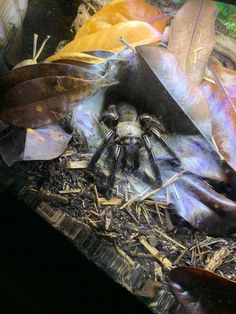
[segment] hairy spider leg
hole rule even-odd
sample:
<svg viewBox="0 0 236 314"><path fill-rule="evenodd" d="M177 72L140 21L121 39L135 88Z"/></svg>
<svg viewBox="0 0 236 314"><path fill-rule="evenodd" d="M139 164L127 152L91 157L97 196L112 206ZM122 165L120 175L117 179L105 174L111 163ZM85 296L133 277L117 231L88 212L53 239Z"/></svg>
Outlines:
<svg viewBox="0 0 236 314"><path fill-rule="evenodd" d="M156 183L157 187L161 187L162 186L162 182L160 170L157 164L156 164L154 155L148 135L144 134L142 137L144 145L148 154L151 165L156 177Z"/></svg>
<svg viewBox="0 0 236 314"><path fill-rule="evenodd" d="M95 165L101 156L101 155L105 148L111 140L115 138L116 136L116 131L114 130L110 130L107 134L105 138L97 150L94 154L89 164L88 168L93 169Z"/></svg>
<svg viewBox="0 0 236 314"><path fill-rule="evenodd" d="M107 180L107 187L106 196L108 199L112 197L112 192L115 182L116 174L118 166L121 156L121 147L123 147L119 144L116 144L114 151L114 158L112 162L111 170Z"/></svg>
<svg viewBox="0 0 236 314"><path fill-rule="evenodd" d="M173 160L171 160L171 163L176 166L180 166L181 165L181 161L177 156L173 150L161 136L159 132L155 127L151 127L148 131L149 132L154 135L154 136L160 143L165 149L173 158Z"/></svg>

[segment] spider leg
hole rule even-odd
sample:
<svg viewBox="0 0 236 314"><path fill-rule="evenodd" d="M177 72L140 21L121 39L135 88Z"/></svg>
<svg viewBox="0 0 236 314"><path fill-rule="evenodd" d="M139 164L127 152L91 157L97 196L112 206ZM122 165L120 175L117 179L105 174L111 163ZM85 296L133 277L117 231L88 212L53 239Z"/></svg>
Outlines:
<svg viewBox="0 0 236 314"><path fill-rule="evenodd" d="M98 149L97 150L92 157L90 162L88 168L92 169L101 156L102 153L109 142L115 137L116 133L116 131L114 130L110 130L107 134L105 138Z"/></svg>
<svg viewBox="0 0 236 314"><path fill-rule="evenodd" d="M156 184L158 187L162 186L162 182L160 170L157 164L156 164L154 155L149 138L145 133L142 137L144 145L148 154L151 165L156 177Z"/></svg>
<svg viewBox="0 0 236 314"><path fill-rule="evenodd" d="M133 152L133 158L134 168L135 170L139 169L140 165L140 143L138 143L134 145Z"/></svg>
<svg viewBox="0 0 236 314"><path fill-rule="evenodd" d="M155 137L165 149L173 158L173 160L171 160L171 164L172 162L175 166L179 166L181 165L181 161L177 156L173 150L166 142L161 136L159 132L155 127L151 127L148 131L155 136Z"/></svg>
<svg viewBox="0 0 236 314"><path fill-rule="evenodd" d="M112 197L112 190L114 186L116 175L118 165L120 160L121 154L121 145L117 144L115 147L114 154L114 158L112 164L111 170L107 181L107 189L106 196L108 199Z"/></svg>

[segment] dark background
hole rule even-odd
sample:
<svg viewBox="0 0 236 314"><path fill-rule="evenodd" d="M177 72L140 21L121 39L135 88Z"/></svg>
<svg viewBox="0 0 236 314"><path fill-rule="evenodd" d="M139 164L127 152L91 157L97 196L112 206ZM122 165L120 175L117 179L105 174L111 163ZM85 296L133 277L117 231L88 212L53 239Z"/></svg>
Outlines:
<svg viewBox="0 0 236 314"><path fill-rule="evenodd" d="M68 240L44 221L35 213L21 204L9 191L5 191L0 194L1 208L0 228L0 314L74 314L78 313L95 314L141 313L146 314L150 313L138 300L108 277L99 269L78 252Z"/></svg>

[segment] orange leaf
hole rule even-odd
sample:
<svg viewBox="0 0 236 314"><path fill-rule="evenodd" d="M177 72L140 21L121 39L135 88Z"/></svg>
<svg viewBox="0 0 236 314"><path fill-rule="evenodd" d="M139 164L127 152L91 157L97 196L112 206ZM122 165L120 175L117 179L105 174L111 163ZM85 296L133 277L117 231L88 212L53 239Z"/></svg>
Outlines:
<svg viewBox="0 0 236 314"><path fill-rule="evenodd" d="M54 61L60 59L74 59L79 60L81 52L100 50L115 52L122 50L125 46L118 40L122 36L133 47L140 45L157 42L161 39L161 35L169 18L158 9L142 0L115 0L101 9L83 25L76 35L74 40L67 45L56 54L47 59L50 61ZM88 59L90 63L99 63L99 60ZM85 54L83 54L83 61L88 62L84 59Z"/></svg>
<svg viewBox="0 0 236 314"><path fill-rule="evenodd" d="M156 42L161 39L161 33L152 26L147 23L138 21L128 21L119 23L106 29L80 38L76 36L76 38L62 49L56 56L56 57L63 53L64 58L67 52L71 56L72 52L76 53L76 52L96 50L100 49L108 51L115 52L122 50L124 46L119 40L120 37L123 36L127 42L134 46ZM52 58L47 59L51 61L54 60L56 59L51 57Z"/></svg>
<svg viewBox="0 0 236 314"><path fill-rule="evenodd" d="M76 37L80 37L103 30L114 25L119 23L133 20L146 22L153 25L158 31L163 32L164 28L166 24L169 19L169 17L164 14L158 9L142 0L114 0L109 4L105 6L94 15L81 27L76 36Z"/></svg>

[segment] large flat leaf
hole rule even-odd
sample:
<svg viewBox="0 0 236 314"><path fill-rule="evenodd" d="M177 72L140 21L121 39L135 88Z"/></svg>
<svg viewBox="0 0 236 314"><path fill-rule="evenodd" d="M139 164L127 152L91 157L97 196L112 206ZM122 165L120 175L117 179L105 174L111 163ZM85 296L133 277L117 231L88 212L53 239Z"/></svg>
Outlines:
<svg viewBox="0 0 236 314"><path fill-rule="evenodd" d="M174 54L178 59L182 67L190 79L192 79L197 85L202 81L207 63L212 50L215 44L215 20L217 13L217 8L215 2L210 0L191 0L184 4L171 22L170 35L170 39L168 45L168 50Z"/></svg>
<svg viewBox="0 0 236 314"><path fill-rule="evenodd" d="M157 8L149 4L143 0L115 0L110 3L101 9L94 15L88 19L82 27L78 30L77 36L80 37L93 33L97 32L116 24L127 21L141 21L146 22L151 24L162 33L166 24L169 19L168 16L163 15L161 11Z"/></svg>
<svg viewBox="0 0 236 314"><path fill-rule="evenodd" d="M174 204L175 210L179 216L180 216L190 223L193 227L203 232L216 236L235 233L236 231L236 203L232 200L222 194L215 191L213 187L212 187L201 179L189 174L185 174L172 186L170 186L171 203Z"/></svg>
<svg viewBox="0 0 236 314"><path fill-rule="evenodd" d="M26 67L20 67L8 72L0 77L0 91L5 90L18 84L25 81L33 79L42 77L55 76L68 76L88 80L96 80L102 77L98 74L90 71L84 68L75 65L58 63L42 63L38 64L29 65Z"/></svg>
<svg viewBox="0 0 236 314"><path fill-rule="evenodd" d="M171 290L185 311L186 314L211 314L215 313L224 314L230 314L235 313L236 303L235 297L236 293L236 283L206 270L188 267L178 267L172 270L171 270L168 276L169 285Z"/></svg>
<svg viewBox="0 0 236 314"><path fill-rule="evenodd" d="M54 55L47 59L50 61L54 61L62 58L65 59L74 59L83 61L85 56L84 52L90 50L104 50L113 52L117 52L123 50L124 46L119 39L122 36L131 46L135 47L139 45L151 43L160 41L165 26L169 19L167 15L162 13L159 9L147 3L143 0L115 0L105 6L94 15L88 19L84 25L80 28L75 37L75 39ZM96 59L92 60L92 56L87 53L87 59L95 63L100 61Z"/></svg>
<svg viewBox="0 0 236 314"><path fill-rule="evenodd" d="M8 90L1 96L0 119L6 123L20 127L27 128L37 128L48 124L52 124L65 117L78 103L80 101L92 93L96 88L96 84L94 82L72 77L64 76L51 76L47 77L41 77L19 83Z"/></svg>
<svg viewBox="0 0 236 314"><path fill-rule="evenodd" d="M152 103L152 109L157 116L161 116L163 120L165 120L168 126L172 126L172 129L178 132L189 134L199 132L209 140L211 140L211 125L210 114L207 103L200 90L199 87L192 82L182 68L179 62L175 56L164 48L146 45L136 48L141 71L140 75L143 79L143 83L146 90L147 97L152 97L149 102Z"/></svg>

